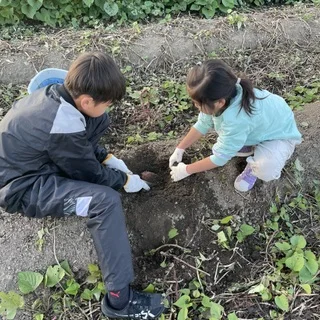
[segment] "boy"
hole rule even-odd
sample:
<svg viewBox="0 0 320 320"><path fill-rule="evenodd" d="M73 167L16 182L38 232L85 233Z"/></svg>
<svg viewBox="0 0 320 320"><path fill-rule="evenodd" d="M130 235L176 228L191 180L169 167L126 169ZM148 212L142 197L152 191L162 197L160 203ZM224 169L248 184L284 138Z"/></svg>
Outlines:
<svg viewBox="0 0 320 320"><path fill-rule="evenodd" d="M91 233L97 252L105 284L108 290L102 305L103 314L111 318L154 319L164 311L161 294L149 294L133 290L129 285L133 278L131 254L120 197L117 190L123 187L126 192L137 192L142 189L149 190L149 186L137 175L133 175L122 160L107 154L106 150L98 146L99 139L105 132L109 124L108 115L104 112L113 102L121 100L125 93L125 80L115 62L107 55L98 52L83 54L74 61L69 70L63 84L53 84L40 89L16 102L0 123L0 206L10 213L19 212L26 216L41 218L49 215L59 217L74 215L88 217L87 225Z"/></svg>

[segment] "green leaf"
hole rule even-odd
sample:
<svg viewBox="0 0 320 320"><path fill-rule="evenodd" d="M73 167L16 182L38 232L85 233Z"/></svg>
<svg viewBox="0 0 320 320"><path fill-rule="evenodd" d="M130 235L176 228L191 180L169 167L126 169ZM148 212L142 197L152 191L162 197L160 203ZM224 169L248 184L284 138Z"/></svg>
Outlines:
<svg viewBox="0 0 320 320"><path fill-rule="evenodd" d="M38 313L34 315L34 320L43 320L44 318L44 314L40 314Z"/></svg>
<svg viewBox="0 0 320 320"><path fill-rule="evenodd" d="M294 271L298 272L303 268L305 263L305 258L304 260L303 254L299 254L295 252L293 255L285 260L285 263L288 268Z"/></svg>
<svg viewBox="0 0 320 320"><path fill-rule="evenodd" d="M192 294L194 298L199 298L201 295L200 291L198 290L193 290Z"/></svg>
<svg viewBox="0 0 320 320"><path fill-rule="evenodd" d="M80 288L80 284L75 281L74 279L71 279L67 281L67 288L65 289L65 293L76 296Z"/></svg>
<svg viewBox="0 0 320 320"><path fill-rule="evenodd" d="M83 2L87 7L91 7L94 2L94 0L83 0Z"/></svg>
<svg viewBox="0 0 320 320"><path fill-rule="evenodd" d="M299 159L298 158L295 160L295 164L294 162L296 170L300 172L304 171L304 169Z"/></svg>
<svg viewBox="0 0 320 320"><path fill-rule="evenodd" d="M274 214L278 212L278 208L277 208L276 204L273 203L269 210L271 212L269 213L274 213Z"/></svg>
<svg viewBox="0 0 320 320"><path fill-rule="evenodd" d="M201 303L204 307L209 308L211 307L211 301L209 297L208 296L204 296L201 302Z"/></svg>
<svg viewBox="0 0 320 320"><path fill-rule="evenodd" d="M230 226L227 226L225 229L226 233L229 238L231 238L232 234L232 230Z"/></svg>
<svg viewBox="0 0 320 320"><path fill-rule="evenodd" d="M94 264L89 264L88 266L88 270L90 274L96 276L96 277L100 277L101 276L101 272L98 265Z"/></svg>
<svg viewBox="0 0 320 320"><path fill-rule="evenodd" d="M100 299L101 294L105 294L106 292L105 287L103 282L99 282L96 286L92 291L93 294L96 300L99 301Z"/></svg>
<svg viewBox="0 0 320 320"><path fill-rule="evenodd" d="M228 314L228 320L238 320L239 319L234 312L230 314Z"/></svg>
<svg viewBox="0 0 320 320"><path fill-rule="evenodd" d="M289 305L287 297L283 294L279 296L276 296L275 298L275 302L278 307L283 311L287 312L289 309Z"/></svg>
<svg viewBox="0 0 320 320"><path fill-rule="evenodd" d="M80 297L85 300L92 300L93 298L93 293L91 292L92 291L86 288L83 292Z"/></svg>
<svg viewBox="0 0 320 320"><path fill-rule="evenodd" d="M208 19L212 18L215 14L215 8L211 7L213 8L209 8L203 7L201 10L201 11L206 18Z"/></svg>
<svg viewBox="0 0 320 320"><path fill-rule="evenodd" d="M27 271L29 272L19 272L18 275L18 283L19 289L22 293L27 294L34 291L41 283L43 280L43 275L39 273L35 272L31 272Z"/></svg>
<svg viewBox="0 0 320 320"><path fill-rule="evenodd" d="M253 227L247 224L243 224L240 226L240 230L244 236L247 236L253 234L255 230Z"/></svg>
<svg viewBox="0 0 320 320"><path fill-rule="evenodd" d="M21 12L27 16L28 18L33 19L37 11L40 7L33 7L27 4L23 4L21 7Z"/></svg>
<svg viewBox="0 0 320 320"><path fill-rule="evenodd" d="M11 5L11 1L13 0L0 0L0 7L3 7Z"/></svg>
<svg viewBox="0 0 320 320"><path fill-rule="evenodd" d="M290 238L290 240L291 244L297 248L303 249L306 245L306 241L304 237L301 235L295 235Z"/></svg>
<svg viewBox="0 0 320 320"><path fill-rule="evenodd" d="M222 0L222 4L227 8L228 8L232 9L234 6L235 5L234 0Z"/></svg>
<svg viewBox="0 0 320 320"><path fill-rule="evenodd" d="M217 303L211 302L210 311L210 315L218 319L221 319L223 311L224 311L224 309L221 305Z"/></svg>
<svg viewBox="0 0 320 320"><path fill-rule="evenodd" d="M260 283L260 284L253 287L247 292L250 294L254 293L258 293L260 294L263 301L269 301L272 297L272 296L268 288L262 283Z"/></svg>
<svg viewBox="0 0 320 320"><path fill-rule="evenodd" d="M219 243L227 242L227 239L224 232L222 231L217 234Z"/></svg>
<svg viewBox="0 0 320 320"><path fill-rule="evenodd" d="M143 292L154 293L155 292L155 288L153 284L149 284L143 291Z"/></svg>
<svg viewBox="0 0 320 320"><path fill-rule="evenodd" d="M106 2L105 3L103 7L105 12L111 17L116 16L119 10L119 9L118 5L116 3L112 3Z"/></svg>
<svg viewBox="0 0 320 320"><path fill-rule="evenodd" d="M275 242L275 246L281 251L284 252L290 250L291 248L290 244L287 242L277 242L276 244Z"/></svg>
<svg viewBox="0 0 320 320"><path fill-rule="evenodd" d="M86 278L86 282L92 284L96 283L98 280L98 278L92 275L90 275Z"/></svg>
<svg viewBox="0 0 320 320"><path fill-rule="evenodd" d="M253 287L248 291L249 294L258 293L264 292L263 291L267 288L263 285L265 284L260 283L260 284Z"/></svg>
<svg viewBox="0 0 320 320"><path fill-rule="evenodd" d="M61 263L60 264L60 265L70 277L73 273L67 260L65 260Z"/></svg>
<svg viewBox="0 0 320 320"><path fill-rule="evenodd" d="M270 301L272 298L273 297L271 293L267 287L263 292L260 293L262 301Z"/></svg>
<svg viewBox="0 0 320 320"><path fill-rule="evenodd" d="M303 290L308 294L311 294L312 292L311 286L308 284L302 284L300 285Z"/></svg>
<svg viewBox="0 0 320 320"><path fill-rule="evenodd" d="M314 275L317 273L318 269L318 264L316 260L311 260L311 259L307 261L306 260L305 265L306 267L311 274Z"/></svg>
<svg viewBox="0 0 320 320"><path fill-rule="evenodd" d="M191 11L199 11L201 7L199 6L201 5L193 4L192 4L190 8Z"/></svg>
<svg viewBox="0 0 320 320"><path fill-rule="evenodd" d="M237 238L237 239L240 243L244 241L245 237L242 232L238 231L236 236Z"/></svg>
<svg viewBox="0 0 320 320"><path fill-rule="evenodd" d="M40 11L37 12L35 17L39 20L44 22L50 26L55 27L57 21L50 15L54 13L50 10L44 9L46 8L41 8Z"/></svg>
<svg viewBox="0 0 320 320"><path fill-rule="evenodd" d="M2 15L2 17L10 19L15 19L13 18L14 12L13 8L2 8L0 11L0 18Z"/></svg>
<svg viewBox="0 0 320 320"><path fill-rule="evenodd" d="M0 314L5 315L7 319L11 320L15 317L17 310L23 308L24 304L24 300L23 297L12 291L8 292L9 293L0 292L0 300L1 298L0 307Z"/></svg>
<svg viewBox="0 0 320 320"><path fill-rule="evenodd" d="M184 306L185 307L182 307L178 314L177 320L186 320L188 317L188 307Z"/></svg>
<svg viewBox="0 0 320 320"><path fill-rule="evenodd" d="M307 250L303 253L305 253L305 258L308 260L317 260L316 256L315 255L312 251L308 250Z"/></svg>
<svg viewBox="0 0 320 320"><path fill-rule="evenodd" d="M220 229L220 225L216 224L215 224L211 226L211 230L216 231Z"/></svg>
<svg viewBox="0 0 320 320"><path fill-rule="evenodd" d="M305 265L300 271L299 274L299 279L301 283L311 283L315 281L314 277L307 268Z"/></svg>
<svg viewBox="0 0 320 320"><path fill-rule="evenodd" d="M171 239L175 237L179 234L177 229L176 228L172 228L169 232L168 235L169 239Z"/></svg>
<svg viewBox="0 0 320 320"><path fill-rule="evenodd" d="M65 275L65 272L63 268L57 265L53 266L49 266L49 267L46 272L45 279L45 285L48 287L52 287L54 286L62 280Z"/></svg>
<svg viewBox="0 0 320 320"><path fill-rule="evenodd" d="M40 8L42 6L43 2L43 0L27 0L27 2L30 6L34 7L38 7Z"/></svg>
<svg viewBox="0 0 320 320"><path fill-rule="evenodd" d="M196 0L196 2L195 0L196 4L204 6L208 4L208 0Z"/></svg>
<svg viewBox="0 0 320 320"><path fill-rule="evenodd" d="M155 141L161 137L161 134L156 132L151 132L147 134L147 137L148 141Z"/></svg>
<svg viewBox="0 0 320 320"><path fill-rule="evenodd" d="M185 307L187 308L193 304L191 303L190 302L190 296L188 295L183 295L173 304L176 306L180 308L185 308Z"/></svg>
<svg viewBox="0 0 320 320"><path fill-rule="evenodd" d="M220 223L223 224L228 224L233 218L233 216L228 216L220 220Z"/></svg>
<svg viewBox="0 0 320 320"><path fill-rule="evenodd" d="M190 293L190 289L184 288L186 289L181 289L178 291L184 295L189 295Z"/></svg>

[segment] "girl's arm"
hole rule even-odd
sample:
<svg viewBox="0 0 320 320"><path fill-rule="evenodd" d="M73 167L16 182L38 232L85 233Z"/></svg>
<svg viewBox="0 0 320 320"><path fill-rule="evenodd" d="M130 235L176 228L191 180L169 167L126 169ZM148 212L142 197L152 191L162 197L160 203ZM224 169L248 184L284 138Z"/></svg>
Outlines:
<svg viewBox="0 0 320 320"><path fill-rule="evenodd" d="M203 135L199 131L192 127L188 133L178 145L177 148L185 150L186 149L192 145L194 143L200 139Z"/></svg>
<svg viewBox="0 0 320 320"><path fill-rule="evenodd" d="M188 174L192 174L205 171L208 170L215 169L213 168L219 167L211 161L210 157L208 157L206 158L189 165L187 165L186 170Z"/></svg>

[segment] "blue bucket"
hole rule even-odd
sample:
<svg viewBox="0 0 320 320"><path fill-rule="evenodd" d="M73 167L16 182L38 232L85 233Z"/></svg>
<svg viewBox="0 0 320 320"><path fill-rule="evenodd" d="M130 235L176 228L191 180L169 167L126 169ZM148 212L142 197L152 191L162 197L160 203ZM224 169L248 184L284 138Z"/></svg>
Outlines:
<svg viewBox="0 0 320 320"><path fill-rule="evenodd" d="M48 68L41 71L34 77L33 77L28 86L28 93L30 94L36 90L49 85L54 84L62 84L67 74L67 70L52 68Z"/></svg>

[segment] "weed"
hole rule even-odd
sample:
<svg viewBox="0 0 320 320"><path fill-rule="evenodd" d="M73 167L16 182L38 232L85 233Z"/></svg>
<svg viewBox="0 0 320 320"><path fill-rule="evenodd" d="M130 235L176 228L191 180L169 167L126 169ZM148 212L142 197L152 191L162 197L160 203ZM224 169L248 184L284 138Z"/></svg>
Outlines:
<svg viewBox="0 0 320 320"><path fill-rule="evenodd" d="M195 12L207 18L212 18L217 11L226 13L228 9L232 9L236 4L234 0L225 0L221 2L217 0L199 0L167 1L117 0L112 2L101 0L97 1L89 0L75 1L77 0L63 0L47 3L41 0L30 1L26 2L22 0L6 0L2 5L2 9L0 13L0 22L2 25L7 24L14 24L29 19L43 22L52 27L70 24L76 27L82 24L86 24L90 26L98 24L100 19L104 19L108 22L116 20L119 25L126 21L141 21L146 19L161 18L169 19L172 14L178 14L181 12Z"/></svg>
<svg viewBox="0 0 320 320"><path fill-rule="evenodd" d="M71 315L73 309L78 309L86 306L90 303L96 301L100 301L102 295L106 293L104 285L101 278L101 274L98 265L90 264L88 268L90 274L82 284L78 283L67 261L64 261L58 265L49 266L44 274L27 271L18 273L18 285L20 292L24 295L35 293L36 299L28 308L32 311L35 319L42 319L51 312L55 315ZM26 303L23 296L13 292L6 293L0 291L0 314L4 316L8 319L14 319L18 309L22 309Z"/></svg>
<svg viewBox="0 0 320 320"><path fill-rule="evenodd" d="M271 270L264 274L260 283L249 290L248 294L258 293L263 301L269 301L273 299L278 309L285 313L289 311L290 305L302 289L307 294L311 294L313 287L318 280L319 266L320 259L318 259L312 249L308 249L306 239L301 233L300 229L294 226L290 218L296 209L305 211L317 205L301 195L298 195L288 203L281 206L274 204L269 208L272 215L271 219L267 220L264 227L267 237L269 252L269 263L273 266ZM279 317L279 313L274 311L271 318Z"/></svg>
<svg viewBox="0 0 320 320"><path fill-rule="evenodd" d="M300 85L296 86L292 92L286 94L285 97L292 109L301 109L306 103L310 103L319 99L320 95L320 81L316 80L309 85L303 85L305 86Z"/></svg>
<svg viewBox="0 0 320 320"><path fill-rule="evenodd" d="M209 230L217 236L217 243L224 249L232 250L231 245L235 243L235 247L238 243L242 243L247 237L251 235L255 232L255 228L247 224L237 225L239 224L234 222L232 226L228 225L233 221L233 216L227 216L219 220L214 219L212 220L207 220L204 222L207 227L209 227Z"/></svg>
<svg viewBox="0 0 320 320"><path fill-rule="evenodd" d="M245 22L247 21L247 17L244 16L236 12L237 11L228 10L227 20L229 24L237 28L237 29L241 29L241 28L245 27Z"/></svg>
<svg viewBox="0 0 320 320"><path fill-rule="evenodd" d="M45 240L44 238L45 234L48 234L49 233L48 228L42 228L37 232L38 238L36 241L36 245L39 251L42 251L43 245Z"/></svg>

